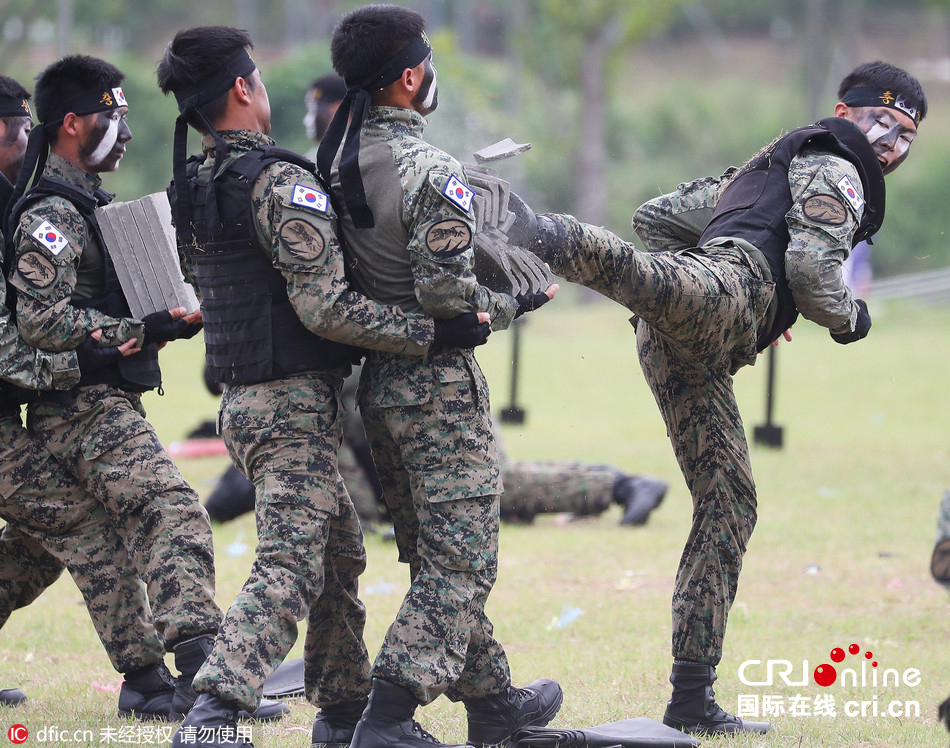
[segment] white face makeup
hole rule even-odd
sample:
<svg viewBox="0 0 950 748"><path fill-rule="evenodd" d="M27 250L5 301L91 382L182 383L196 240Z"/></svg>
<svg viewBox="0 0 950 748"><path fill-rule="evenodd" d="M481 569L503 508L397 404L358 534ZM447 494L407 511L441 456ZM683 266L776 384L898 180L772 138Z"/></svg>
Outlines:
<svg viewBox="0 0 950 748"><path fill-rule="evenodd" d="M894 110L884 107L862 107L856 110L857 115L853 121L864 133L882 164L883 174L888 174L897 168L907 156L910 148L916 136L916 129L903 124L901 120L910 121L907 115L900 116Z"/></svg>
<svg viewBox="0 0 950 748"><path fill-rule="evenodd" d="M92 120L84 141L80 146L80 156L83 168L92 173L115 172L125 152L125 144L133 137L126 121L127 107L121 107L89 116Z"/></svg>
<svg viewBox="0 0 950 748"><path fill-rule="evenodd" d="M424 76L417 94L415 98L416 108L421 115L426 116L434 111L438 105L438 95L437 72L430 55L424 62Z"/></svg>
<svg viewBox="0 0 950 748"><path fill-rule="evenodd" d="M88 163L93 166L97 166L101 165L105 158L110 154L118 139L118 118L110 118L108 126L98 145L88 158Z"/></svg>

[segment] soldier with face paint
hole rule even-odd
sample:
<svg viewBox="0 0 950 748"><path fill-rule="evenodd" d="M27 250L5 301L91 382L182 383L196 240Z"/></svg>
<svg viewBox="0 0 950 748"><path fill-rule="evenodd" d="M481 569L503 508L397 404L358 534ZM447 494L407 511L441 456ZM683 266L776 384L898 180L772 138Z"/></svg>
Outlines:
<svg viewBox="0 0 950 748"><path fill-rule="evenodd" d="M153 313L140 320L131 316L93 210L113 197L101 189L101 174L116 170L132 134L126 121L128 107L121 85L124 75L111 64L93 57L73 55L52 64L38 76L35 94L39 125L32 132L7 223L12 263L10 282L17 291L17 324L23 339L39 348L59 352L77 347L95 330L101 331L101 344L110 347L123 346L123 356L104 355L97 366L83 367L78 384L65 392L38 392L28 409L28 427L84 490L90 513L104 511L146 585L154 624L174 654L179 679L171 678L161 659L126 676L119 708L130 713L164 710L164 717L188 711L194 699L191 683L206 654L199 643L216 632L222 615L214 599L214 567L210 522L196 495L162 447L141 406L141 393L161 385L157 354L160 344L199 331L200 314L184 317L184 309ZM50 524L63 522L63 508L45 508ZM281 705L269 704L263 717L281 717ZM35 171L35 184L18 199Z"/></svg>
<svg viewBox="0 0 950 748"><path fill-rule="evenodd" d="M799 314L828 329L833 340L846 345L866 337L872 324L864 300L856 299L842 279L842 264L855 244L876 232L884 219L884 178L905 160L928 105L918 80L884 61L860 65L841 82L834 116L779 137L739 169L684 184L638 209L632 224L649 251L645 253L607 231L562 215L540 215L535 250L557 274L595 289L634 311L640 363L665 420L675 453L693 498L693 524L680 564L673 595L672 696L663 719L666 724L693 733L766 732L768 724L745 721L726 713L715 702L712 686L721 657L728 613L735 597L742 558L756 519L756 493L745 434L733 391L733 375L786 333Z"/></svg>
<svg viewBox="0 0 950 748"><path fill-rule="evenodd" d="M473 745L508 744L517 728L546 724L557 713L562 697L559 684L543 678L522 689L513 688L504 647L494 639L484 606L496 576L501 484L498 456L490 420L487 384L469 347L443 349L424 358L373 352L366 357L360 384L360 407L394 528L401 561L408 563L412 584L375 660L370 699L358 725L352 715L347 722L355 748L432 746L439 743L412 720L416 708L442 695L465 703L468 716L468 742ZM341 200L341 224L354 280L371 299L441 318L472 311L489 311L495 329L505 329L515 317L550 300L557 288L516 298L481 287L473 273L473 195L459 162L422 140L424 118L438 106L437 76L423 18L412 10L390 5L370 5L350 12L338 23L331 40L331 61L349 89L318 150L318 165Z"/></svg>

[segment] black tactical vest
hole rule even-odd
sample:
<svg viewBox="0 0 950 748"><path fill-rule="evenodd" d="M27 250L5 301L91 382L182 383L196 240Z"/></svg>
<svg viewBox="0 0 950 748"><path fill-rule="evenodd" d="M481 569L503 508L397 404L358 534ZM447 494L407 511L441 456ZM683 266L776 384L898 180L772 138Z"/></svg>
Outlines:
<svg viewBox="0 0 950 748"><path fill-rule="evenodd" d="M883 222L885 209L885 190L883 173L879 162L865 135L851 122L842 118L832 117L793 131L782 137L740 169L722 194L711 220L699 241L700 246L715 238L730 237L744 239L760 250L765 257L775 283L775 317L770 329L760 330L757 342L758 351L764 350L795 322L798 312L785 274L785 255L790 239L785 217L793 204L787 175L790 161L807 145L823 148L847 160L855 166L862 182L865 204L861 222L853 238L852 246L876 233Z"/></svg>
<svg viewBox="0 0 950 748"><path fill-rule="evenodd" d="M75 206L92 230L93 237L103 252L104 262L104 293L101 297L86 299L71 299L70 304L77 308L92 308L112 318L128 318L132 316L125 296L120 286L116 271L96 218L95 209L111 201L114 196L100 189L93 195L65 181L43 175L38 181L17 203L11 211L11 226L17 226L20 216L32 202L46 196L61 196ZM89 374L81 373L80 386L107 384L138 394L161 386L161 374L158 361L158 347L155 343L144 346L140 352L120 358L116 361ZM49 391L27 399L32 400L64 402L64 393Z"/></svg>
<svg viewBox="0 0 950 748"><path fill-rule="evenodd" d="M200 290L208 377L227 384L250 384L277 379L304 371L327 370L358 361L359 349L329 341L310 332L302 323L288 300L286 282L258 241L255 229L252 189L256 179L267 166L281 161L294 163L314 173L313 163L292 152L272 146L253 149L233 162L213 180L214 192L209 194L208 185L197 180L202 157L194 157L188 161L186 189L190 191L191 214L186 231L178 231L179 239L192 263ZM176 190L174 182L167 188L173 215L178 216ZM209 219L208 199L216 199L218 220ZM189 231L194 239L189 242L186 237Z"/></svg>

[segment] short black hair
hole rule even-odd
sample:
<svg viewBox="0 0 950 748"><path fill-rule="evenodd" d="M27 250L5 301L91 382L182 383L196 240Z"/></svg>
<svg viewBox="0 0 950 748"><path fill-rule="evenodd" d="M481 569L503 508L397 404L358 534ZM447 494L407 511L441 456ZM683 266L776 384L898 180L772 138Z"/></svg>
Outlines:
<svg viewBox="0 0 950 748"><path fill-rule="evenodd" d="M841 81L838 91L839 100L843 99L849 90L863 87L890 90L900 94L908 105L917 109L922 122L927 113L928 105L922 86L916 78L902 69L884 61L877 60L859 65Z"/></svg>
<svg viewBox="0 0 950 748"><path fill-rule="evenodd" d="M90 56L77 54L66 56L50 65L37 75L35 90L35 106L37 118L41 124L52 124L62 118L64 105L86 94L93 94L120 86L125 76L118 68L102 59ZM47 131L48 141L54 145L58 137L58 128L52 128Z"/></svg>
<svg viewBox="0 0 950 748"><path fill-rule="evenodd" d="M373 4L358 8L346 14L334 28L331 41L331 58L334 69L351 85L357 85L368 78L425 31L425 19L418 12L396 5Z"/></svg>
<svg viewBox="0 0 950 748"><path fill-rule="evenodd" d="M178 90L190 88L208 78L224 66L242 49L253 49L253 43L247 31L225 26L202 26L179 31L168 45L156 69L158 86L164 94ZM227 107L229 91L201 107L208 120L213 123L222 117ZM200 132L206 132L206 128L198 117L190 115L186 118L190 125ZM248 80L248 88L254 88L253 80Z"/></svg>
<svg viewBox="0 0 950 748"><path fill-rule="evenodd" d="M330 103L340 101L346 96L346 83L340 76L331 73L322 76L314 80L310 85L307 92L315 95L312 97L321 102Z"/></svg>
<svg viewBox="0 0 950 748"><path fill-rule="evenodd" d="M0 97L16 99L24 99L28 100L32 97L30 93L24 86L14 79L0 74Z"/></svg>
<svg viewBox="0 0 950 748"><path fill-rule="evenodd" d="M0 74L0 98L15 99L29 101L31 97L30 92L20 83L14 79ZM0 117L0 121L4 122L7 127L11 128L15 126L14 121L22 117L32 117L28 111L23 111L22 114L16 115L4 116Z"/></svg>

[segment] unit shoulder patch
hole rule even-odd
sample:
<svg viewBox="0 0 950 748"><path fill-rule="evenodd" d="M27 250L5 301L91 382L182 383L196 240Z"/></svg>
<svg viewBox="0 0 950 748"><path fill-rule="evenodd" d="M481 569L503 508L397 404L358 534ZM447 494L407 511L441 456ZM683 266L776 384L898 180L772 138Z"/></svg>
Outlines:
<svg viewBox="0 0 950 748"><path fill-rule="evenodd" d="M51 260L41 252L36 250L28 250L21 255L17 262L17 271L21 278L30 286L37 289L48 288L56 278L56 269Z"/></svg>
<svg viewBox="0 0 950 748"><path fill-rule="evenodd" d="M817 194L806 199L802 207L803 212L806 217L818 223L833 225L841 225L847 220L847 211L844 205L838 197L828 194Z"/></svg>
<svg viewBox="0 0 950 748"><path fill-rule="evenodd" d="M280 228L279 233L281 244L292 257L305 262L310 262L320 257L325 249L326 241L318 229L300 218L294 218L285 222Z"/></svg>
<svg viewBox="0 0 950 748"><path fill-rule="evenodd" d="M439 222L430 227L426 234L426 247L436 254L444 257L456 255L467 249L471 245L472 234L470 227L464 221L457 219L448 219Z"/></svg>

